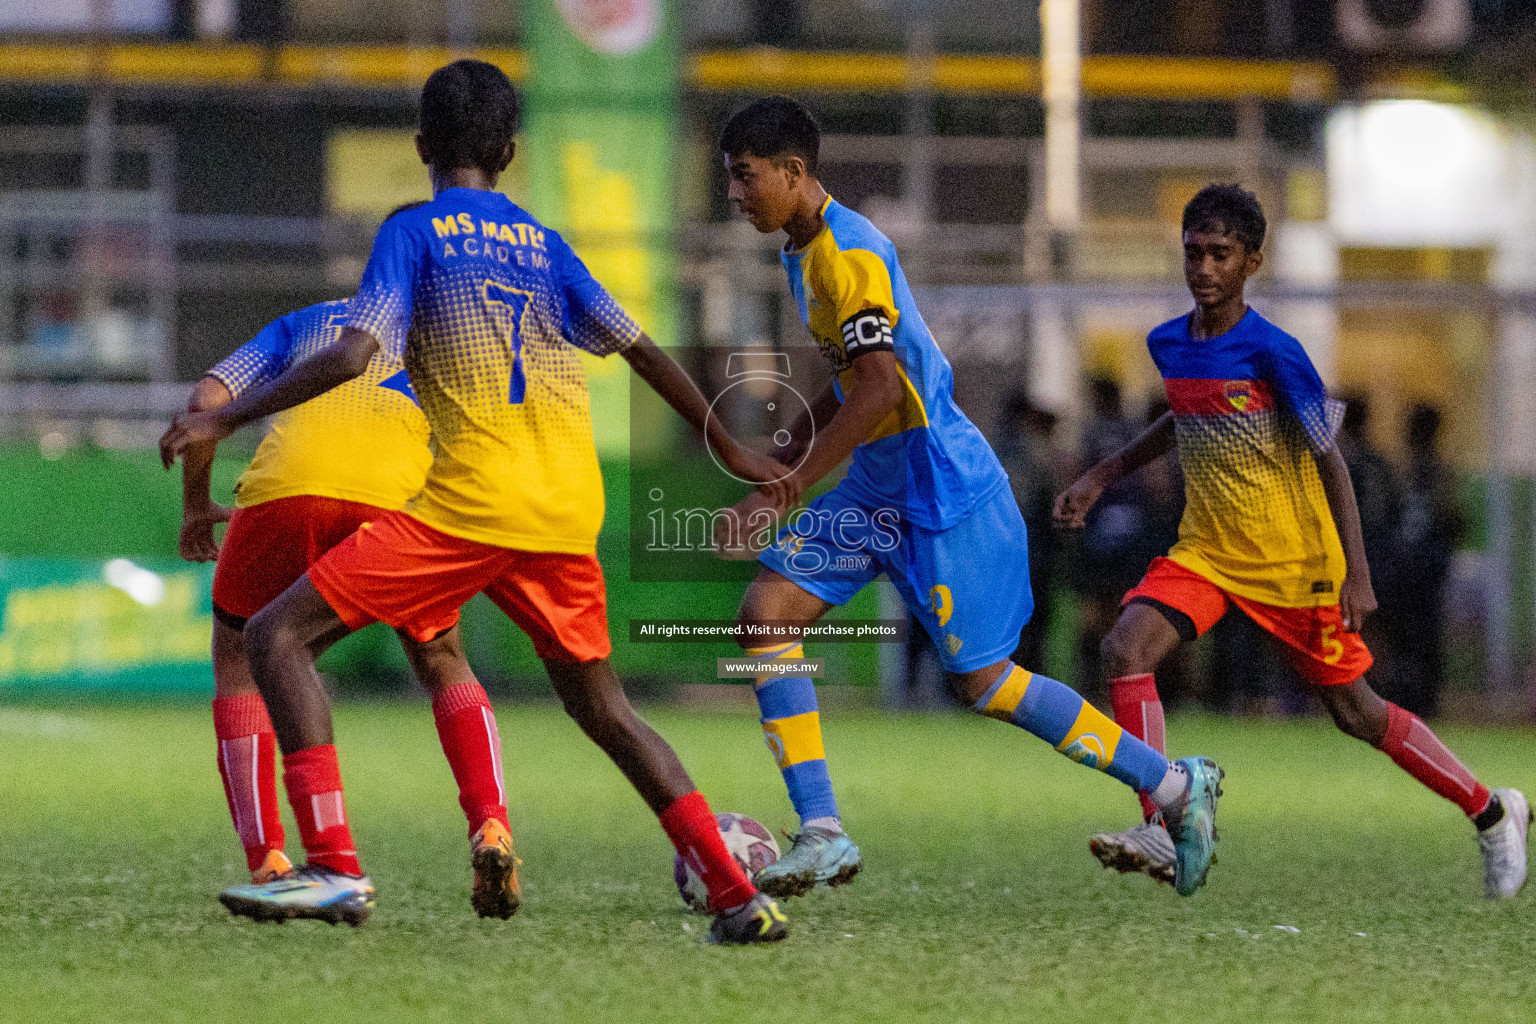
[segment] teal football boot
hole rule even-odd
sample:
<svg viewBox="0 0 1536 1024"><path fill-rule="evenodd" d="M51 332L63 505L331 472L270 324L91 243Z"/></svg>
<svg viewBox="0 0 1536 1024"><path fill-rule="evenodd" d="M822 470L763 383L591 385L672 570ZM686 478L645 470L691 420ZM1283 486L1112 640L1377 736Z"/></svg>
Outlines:
<svg viewBox="0 0 1536 1024"><path fill-rule="evenodd" d="M234 886L220 894L219 900L232 914L260 921L282 921L292 919L317 919L333 924L345 923L355 927L363 923L371 912L374 901L374 890L368 877L332 871L323 867L306 865L289 876L265 883Z"/></svg>
<svg viewBox="0 0 1536 1024"><path fill-rule="evenodd" d="M809 827L793 838L790 851L757 873L753 881L760 890L781 898L804 895L819 883L834 887L850 882L863 866L859 849L846 834L816 827Z"/></svg>
<svg viewBox="0 0 1536 1024"><path fill-rule="evenodd" d="M1225 773L1211 759L1203 757L1182 758L1177 763L1189 773L1189 784L1182 804L1162 809L1163 820L1175 849L1175 888L1180 895L1189 896L1205 883L1210 865L1214 862L1217 837L1215 822L1217 799L1223 794L1219 784Z"/></svg>

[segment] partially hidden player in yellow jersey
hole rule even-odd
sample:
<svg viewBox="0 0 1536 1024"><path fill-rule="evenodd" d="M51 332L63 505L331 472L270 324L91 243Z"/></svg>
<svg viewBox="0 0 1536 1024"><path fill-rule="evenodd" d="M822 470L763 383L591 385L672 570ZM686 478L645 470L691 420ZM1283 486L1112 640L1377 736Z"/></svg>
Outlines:
<svg viewBox="0 0 1536 1024"><path fill-rule="evenodd" d="M431 462L428 428L400 359L380 350L354 380L276 415L236 488L234 513L212 502L208 488L215 443L201 443L186 451L181 555L191 561L218 560L214 578L213 709L220 772L235 829L244 848L254 884L292 877L276 790L276 742L267 706L252 677L242 634L246 621L298 580L325 553L361 527L399 508L419 492ZM465 660L456 627L424 642L401 633L405 652L423 686L432 694L438 730L455 775L475 848L511 849L498 734L488 700ZM280 317L211 369L194 387L188 408L211 411L271 382L296 363L322 353L338 340L349 309L347 300L323 302ZM516 874L508 869L492 881L478 876L472 900L480 913L504 917L516 909ZM213 524L227 519L230 525L221 545L214 540Z"/></svg>

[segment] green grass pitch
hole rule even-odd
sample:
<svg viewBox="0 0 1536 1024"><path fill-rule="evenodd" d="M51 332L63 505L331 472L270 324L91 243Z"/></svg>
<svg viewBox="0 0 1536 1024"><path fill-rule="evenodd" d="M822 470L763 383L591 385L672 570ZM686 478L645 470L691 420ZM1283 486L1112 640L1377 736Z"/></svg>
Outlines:
<svg viewBox="0 0 1536 1024"><path fill-rule="evenodd" d="M222 800L206 709L189 706L0 706L0 1020L13 1021L359 1021L893 1021L1517 1021L1536 1015L1536 892L1498 906L1483 902L1477 853L1468 822L1373 751L1316 722L1236 722L1174 717L1169 729L1178 753L1210 752L1228 769L1219 860L1206 890L1184 901L1146 879L1104 873L1085 851L1089 829L1133 821L1132 797L1113 780L1071 764L1013 728L973 718L828 714L825 729L847 823L865 851L866 870L851 887L787 903L794 932L779 948L720 949L702 945L708 919L685 913L671 881L671 849L651 816L595 748L553 707L503 707L499 717L527 902L511 922L480 922L469 909L466 835L425 702L343 706L337 732L355 835L379 893L374 919L358 930L309 922L259 925L229 918L212 897L244 874ZM752 715L652 710L647 717L673 741L716 808L740 810L775 828L793 817ZM1536 736L1512 731L1446 729L1447 737L1482 776L1497 783L1536 789Z"/></svg>

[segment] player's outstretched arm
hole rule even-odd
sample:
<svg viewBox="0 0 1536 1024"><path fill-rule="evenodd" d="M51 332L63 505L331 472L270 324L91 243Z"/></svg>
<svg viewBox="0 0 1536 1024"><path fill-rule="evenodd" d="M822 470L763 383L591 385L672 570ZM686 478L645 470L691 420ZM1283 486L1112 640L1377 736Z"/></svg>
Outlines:
<svg viewBox="0 0 1536 1024"><path fill-rule="evenodd" d="M623 349L621 354L638 375L693 427L705 435L708 442L733 474L756 483L760 492L782 508L792 507L800 496L788 467L769 457L750 450L737 441L718 418L710 415L710 404L689 374L643 333L637 341Z"/></svg>
<svg viewBox="0 0 1536 1024"><path fill-rule="evenodd" d="M878 424L897 408L903 397L904 385L895 353L887 349L867 352L852 360L852 380L844 385L844 399L817 433L795 474L800 491L809 489L850 456L855 448L866 440ZM819 423L822 409L815 413ZM816 405L823 406L824 394Z"/></svg>
<svg viewBox="0 0 1536 1024"><path fill-rule="evenodd" d="M1376 610L1377 604L1365 550L1357 503L1346 465L1336 445L1316 460L1320 477L1334 522L1340 536L1346 559L1346 572L1340 591L1340 608L1346 632L1358 632L1367 616Z"/></svg>
<svg viewBox="0 0 1536 1024"><path fill-rule="evenodd" d="M222 440L247 423L298 405L361 375L380 346L372 334L347 326L337 341L306 359L294 364L269 383L250 390L227 405L210 411L178 413L160 440L161 461L167 469L194 443Z"/></svg>
<svg viewBox="0 0 1536 1024"><path fill-rule="evenodd" d="M211 472L218 441L202 441L188 446L183 453L183 518L179 538L179 554L185 560L195 562L213 561L219 556L219 546L213 535L213 526L230 519L232 511L214 502L211 497ZM193 413L206 412L223 407L232 401L232 395L224 382L213 376L204 376L194 385L188 400L187 411Z"/></svg>
<svg viewBox="0 0 1536 1024"><path fill-rule="evenodd" d="M1055 524L1059 529L1078 529L1084 526L1086 516L1106 488L1171 450L1175 443L1175 427L1172 412L1163 414L1136 438L1118 452L1108 457L1089 469L1055 500L1053 512Z"/></svg>

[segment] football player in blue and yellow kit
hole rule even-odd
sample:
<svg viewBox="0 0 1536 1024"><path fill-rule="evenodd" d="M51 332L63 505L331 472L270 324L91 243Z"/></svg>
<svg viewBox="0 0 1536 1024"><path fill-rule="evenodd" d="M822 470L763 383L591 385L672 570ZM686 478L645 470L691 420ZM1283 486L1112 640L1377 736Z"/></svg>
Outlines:
<svg viewBox="0 0 1536 1024"><path fill-rule="evenodd" d="M1186 484L1186 505L1176 544L1124 598L1122 614L1102 645L1115 717L1130 731L1163 748L1163 715L1152 673L1173 648L1206 632L1233 606L1279 640L1282 650L1343 732L1376 746L1428 788L1457 804L1476 826L1489 898L1512 897L1526 881L1528 801L1517 789L1488 790L1418 717L1377 696L1364 677L1373 660L1358 632L1376 606L1352 484L1334 437L1343 419L1343 406L1330 398L1301 344L1246 305L1243 286L1261 265L1266 219L1255 195L1236 185L1210 185L1195 196L1183 212L1184 272L1196 308L1150 332L1147 343L1165 384L1170 410L1123 450L1091 468L1057 500L1056 517L1062 527L1077 528L1105 488L1176 446ZM1153 806L1143 803L1145 821L1129 830L1094 835L1089 846L1104 865L1168 880L1173 852Z"/></svg>
<svg viewBox="0 0 1536 1024"><path fill-rule="evenodd" d="M634 714L609 663L605 585L594 549L605 508L580 349L599 356L617 353L710 441L733 472L776 493L783 466L740 446L709 414L708 404L692 380L651 342L594 278L564 240L494 188L513 155L520 100L504 72L484 62L462 59L432 73L422 91L417 148L432 184L434 200L383 225L337 343L211 415L181 418L169 447L222 436L254 418L298 403L357 377L378 351L400 353L431 429L433 460L421 491L404 509L384 515L343 541L250 622L245 634L254 676L271 708L275 732L286 755L328 749L325 784L335 791L327 821L343 813L329 711L313 663L317 648L379 619L424 641L455 625L463 602L482 591L529 635L569 713L614 761L654 811L680 855L692 862L709 890L716 942L753 943L780 940L788 926L775 901L757 890L725 847L713 815L669 745ZM273 885L244 893L238 911L260 919L293 898L288 887ZM347 880L318 868L317 885L345 890ZM295 805L306 794L288 786Z"/></svg>
<svg viewBox="0 0 1536 1024"><path fill-rule="evenodd" d="M779 460L792 467L788 492L800 494L851 456L848 473L835 488L812 501L760 556L761 570L744 597L739 616L743 649L764 663L755 688L764 730L802 823L789 853L756 876L763 890L787 896L849 881L861 867L859 851L843 829L827 768L813 680L794 669L803 655L801 632L884 572L938 646L953 692L979 713L1018 725L1082 764L1105 771L1149 797L1167 816L1178 844L1179 892L1189 894L1203 884L1213 851L1218 768L1202 757L1171 764L1166 757L1127 733L1058 681L1024 670L1009 659L1032 609L1025 526L995 453L953 400L951 368L918 314L892 244L868 220L830 198L816 178L820 130L807 110L789 98L759 99L729 119L719 142L730 177L730 198L760 233L786 232L781 258L802 317L834 373L833 381L796 426ZM736 508L750 522L774 497L757 491Z"/></svg>

